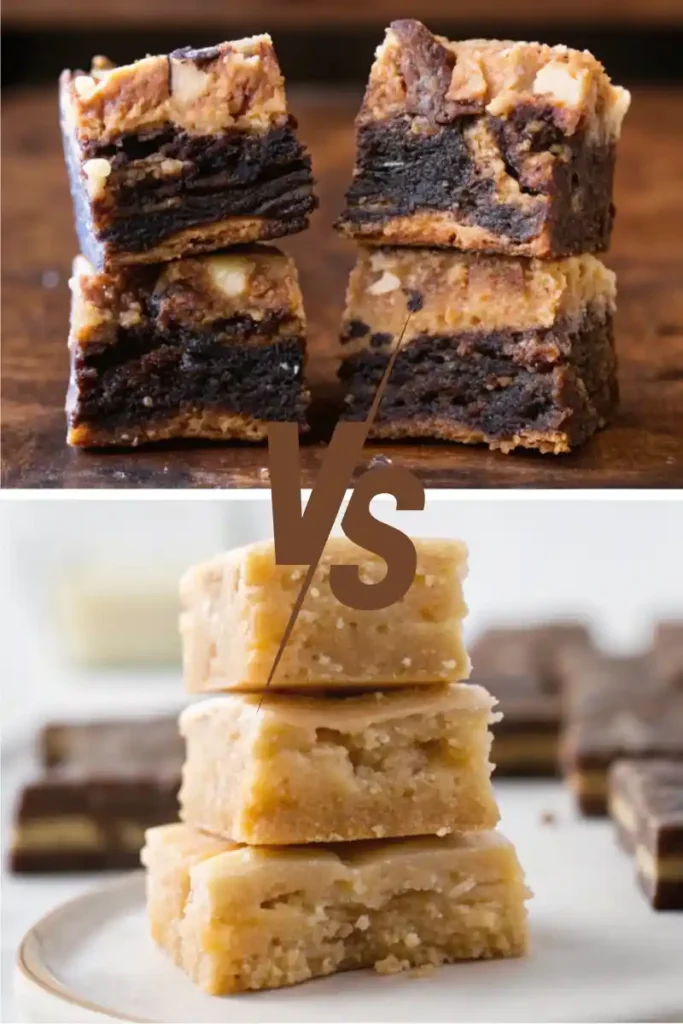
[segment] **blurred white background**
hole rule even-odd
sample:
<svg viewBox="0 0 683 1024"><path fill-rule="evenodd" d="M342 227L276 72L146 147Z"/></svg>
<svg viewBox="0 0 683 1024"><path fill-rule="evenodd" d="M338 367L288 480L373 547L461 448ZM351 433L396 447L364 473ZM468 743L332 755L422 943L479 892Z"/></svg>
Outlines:
<svg viewBox="0 0 683 1024"><path fill-rule="evenodd" d="M185 567L220 550L270 535L271 511L268 495L240 500L228 500L14 501L0 505L0 621L2 625L2 719L5 738L10 729L53 715L88 714L132 708L180 707L183 701L175 646L176 579ZM523 621L574 613L592 616L602 643L614 650L630 650L648 642L653 618L683 614L683 500L578 501L561 497L542 500L513 496L496 500L447 497L431 492L424 513L395 513L391 499L377 499L373 512L414 536L455 536L468 542L471 554L467 594L471 612L468 624L469 637L493 620ZM106 603L110 597L133 609L134 626L144 642L151 624L164 620L166 660L149 651L146 664L97 666L76 659L63 624L66 610L98 633L94 643L113 642L128 629Z"/></svg>

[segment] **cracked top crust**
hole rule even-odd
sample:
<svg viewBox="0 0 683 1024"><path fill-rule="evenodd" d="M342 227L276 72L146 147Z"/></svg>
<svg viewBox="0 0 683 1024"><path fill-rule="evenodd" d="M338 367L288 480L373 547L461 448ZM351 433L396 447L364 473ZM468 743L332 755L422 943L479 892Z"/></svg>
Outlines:
<svg viewBox="0 0 683 1024"><path fill-rule="evenodd" d="M64 70L60 79L61 110L66 124L75 131L80 142L106 143L128 133L135 133L169 124L192 134L210 134L228 129L263 131L288 120L284 82L270 36L265 34L198 50L187 47L166 55L148 56L132 64L117 67L103 57L94 58L90 73Z"/></svg>
<svg viewBox="0 0 683 1024"><path fill-rule="evenodd" d="M257 322L270 314L287 315L290 331L293 319L302 334L305 329L305 317L296 267L292 258L271 246L250 246L238 251L175 261L165 265L127 268L115 274L100 273L80 254L74 261L71 281L72 301L70 347L96 343L116 342L119 328L134 328L148 316L150 307L160 329L176 324L198 329L209 327L215 321L248 316Z"/></svg>
<svg viewBox="0 0 683 1024"><path fill-rule="evenodd" d="M180 822L148 829L145 836L146 845L141 854L142 864L148 867L165 860L200 867L193 874L193 881L219 882L223 876L232 885L230 880L239 878L246 883L253 871L260 873L282 870L284 880L297 864L305 870L314 870L328 877L349 880L349 872L364 868L397 866L403 872L413 861L417 871L424 862L426 889L434 886L431 870L442 856L447 858L457 851L479 854L486 850L513 851L510 842L496 830L458 833L442 837L426 836L388 840L364 840L335 844L312 844L300 846L248 846L209 836ZM487 882L498 881L498 877L491 875L490 862L481 862L481 870ZM389 887L393 879L382 876L382 883ZM243 898L250 888L234 890ZM320 878L318 874L310 879L315 886Z"/></svg>
<svg viewBox="0 0 683 1024"><path fill-rule="evenodd" d="M568 137L582 128L602 142L615 141L619 137L622 121L630 103L628 90L613 85L600 62L588 52L536 43L475 39L455 42L434 35L419 21L408 19L392 22L382 44L378 47L357 124L406 114L416 119L416 130L448 123L463 114L488 114L504 118L520 105L552 108L555 120Z"/></svg>
<svg viewBox="0 0 683 1024"><path fill-rule="evenodd" d="M424 334L450 334L461 331L509 330L516 331L551 327L560 319L579 320L587 307L601 315L614 311L616 295L616 275L590 254L559 260L502 260L496 257L472 256L448 251L399 248L361 248L357 262L351 274L347 293L344 333L346 354L368 343L360 329L361 324L399 339L409 312L411 316L403 338L405 342Z"/></svg>

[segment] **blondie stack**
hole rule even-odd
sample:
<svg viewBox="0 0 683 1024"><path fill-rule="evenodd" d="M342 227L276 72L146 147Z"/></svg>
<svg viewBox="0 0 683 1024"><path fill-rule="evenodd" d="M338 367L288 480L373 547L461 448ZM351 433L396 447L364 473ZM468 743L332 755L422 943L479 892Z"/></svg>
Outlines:
<svg viewBox="0 0 683 1024"><path fill-rule="evenodd" d="M306 393L303 380L305 321L294 261L262 242L303 230L315 205L310 159L296 136L296 122L288 111L283 80L270 36L262 35L203 49L186 48L119 67L98 56L89 73L64 71L60 80L61 123L81 254L74 263L70 335L71 373L67 407L69 443L76 446L129 445L180 437L264 439L268 420L305 421Z"/></svg>
<svg viewBox="0 0 683 1024"><path fill-rule="evenodd" d="M524 879L513 848L495 829L498 813L491 786L489 759L493 700L482 687L457 682L468 674L468 660L462 644L464 546L447 541L416 541L419 569L406 598L387 610L359 612L338 603L330 588L331 564L358 564L364 580L381 579L384 562L341 539L329 541L269 690L265 685L306 568L276 566L272 542L233 551L187 572L181 586L185 683L189 691L215 694L183 711L179 724L186 741L180 823L149 829L142 857L146 866L150 928L155 941L207 992L215 994L282 986L338 971L371 966L384 973L464 959L522 955L527 941Z"/></svg>
<svg viewBox="0 0 683 1024"><path fill-rule="evenodd" d="M349 285L342 329L343 360L339 375L348 383L346 418L364 420L391 354L401 345L371 436L378 438L431 437L490 446L507 452L519 446L555 453L569 451L607 423L618 404L618 392L612 323L615 306L615 277L593 254L608 249L613 218L612 183L617 141L630 97L627 91L612 85L601 64L589 53L537 44L478 40L451 42L433 34L417 20L394 21L377 53L358 118L356 169L338 229L362 246Z"/></svg>

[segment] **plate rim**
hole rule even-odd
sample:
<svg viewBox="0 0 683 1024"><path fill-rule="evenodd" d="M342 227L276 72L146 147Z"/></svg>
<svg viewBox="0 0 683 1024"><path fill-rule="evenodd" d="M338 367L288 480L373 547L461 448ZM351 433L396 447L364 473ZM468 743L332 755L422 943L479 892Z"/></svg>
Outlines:
<svg viewBox="0 0 683 1024"><path fill-rule="evenodd" d="M45 927L49 927L61 917L67 915L83 902L89 901L94 896L105 896L120 889L132 888L132 883L141 881L144 877L143 870L135 870L103 883L76 895L60 903L44 914L30 927L19 943L15 959L15 970L23 980L39 988L42 992L66 1005L74 1006L110 1020L129 1022L133 1024L157 1024L149 1018L133 1017L117 1011L115 1017L111 1008L76 995L65 988L44 964L36 960L29 947L32 942L39 943L39 931Z"/></svg>

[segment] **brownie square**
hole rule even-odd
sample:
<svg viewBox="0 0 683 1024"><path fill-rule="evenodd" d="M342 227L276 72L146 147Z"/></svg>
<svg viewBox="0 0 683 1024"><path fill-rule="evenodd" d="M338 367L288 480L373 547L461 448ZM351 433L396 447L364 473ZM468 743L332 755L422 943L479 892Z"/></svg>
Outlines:
<svg viewBox="0 0 683 1024"><path fill-rule="evenodd" d="M133 263L160 262L241 243L271 239L304 229L315 206L310 160L296 135L296 122L288 112L283 79L270 36L262 35L201 49L187 47L162 56L149 56L120 68L103 58L95 58L90 73L65 71L60 78L60 109L65 152L81 250L95 268L102 270Z"/></svg>
<svg viewBox="0 0 683 1024"><path fill-rule="evenodd" d="M377 53L357 122L357 157L353 179L338 226L343 234L372 243L447 247L544 258L607 250L613 221L612 184L616 145L630 98L627 91L612 85L602 66L589 52L532 43L489 40L450 41L432 34L419 20L393 21Z"/></svg>
<svg viewBox="0 0 683 1024"><path fill-rule="evenodd" d="M392 353L400 345L370 436L375 439L433 438L464 443L482 443L506 453L520 446L554 454L567 452L580 445L610 420L618 405L618 383L612 328L616 291L614 274L591 254L554 261L507 259L437 250L380 247L362 249L349 281L341 338L343 352L339 375L347 386L345 419L365 420Z"/></svg>
<svg viewBox="0 0 683 1024"><path fill-rule="evenodd" d="M303 381L305 354L305 320L295 263L273 247L253 246L221 254L178 260L164 266L127 267L111 274L95 271L82 255L74 263L70 336L71 372L67 401L68 443L79 447L115 445L132 446L174 438L265 440L269 421L295 421L305 431L308 394Z"/></svg>

